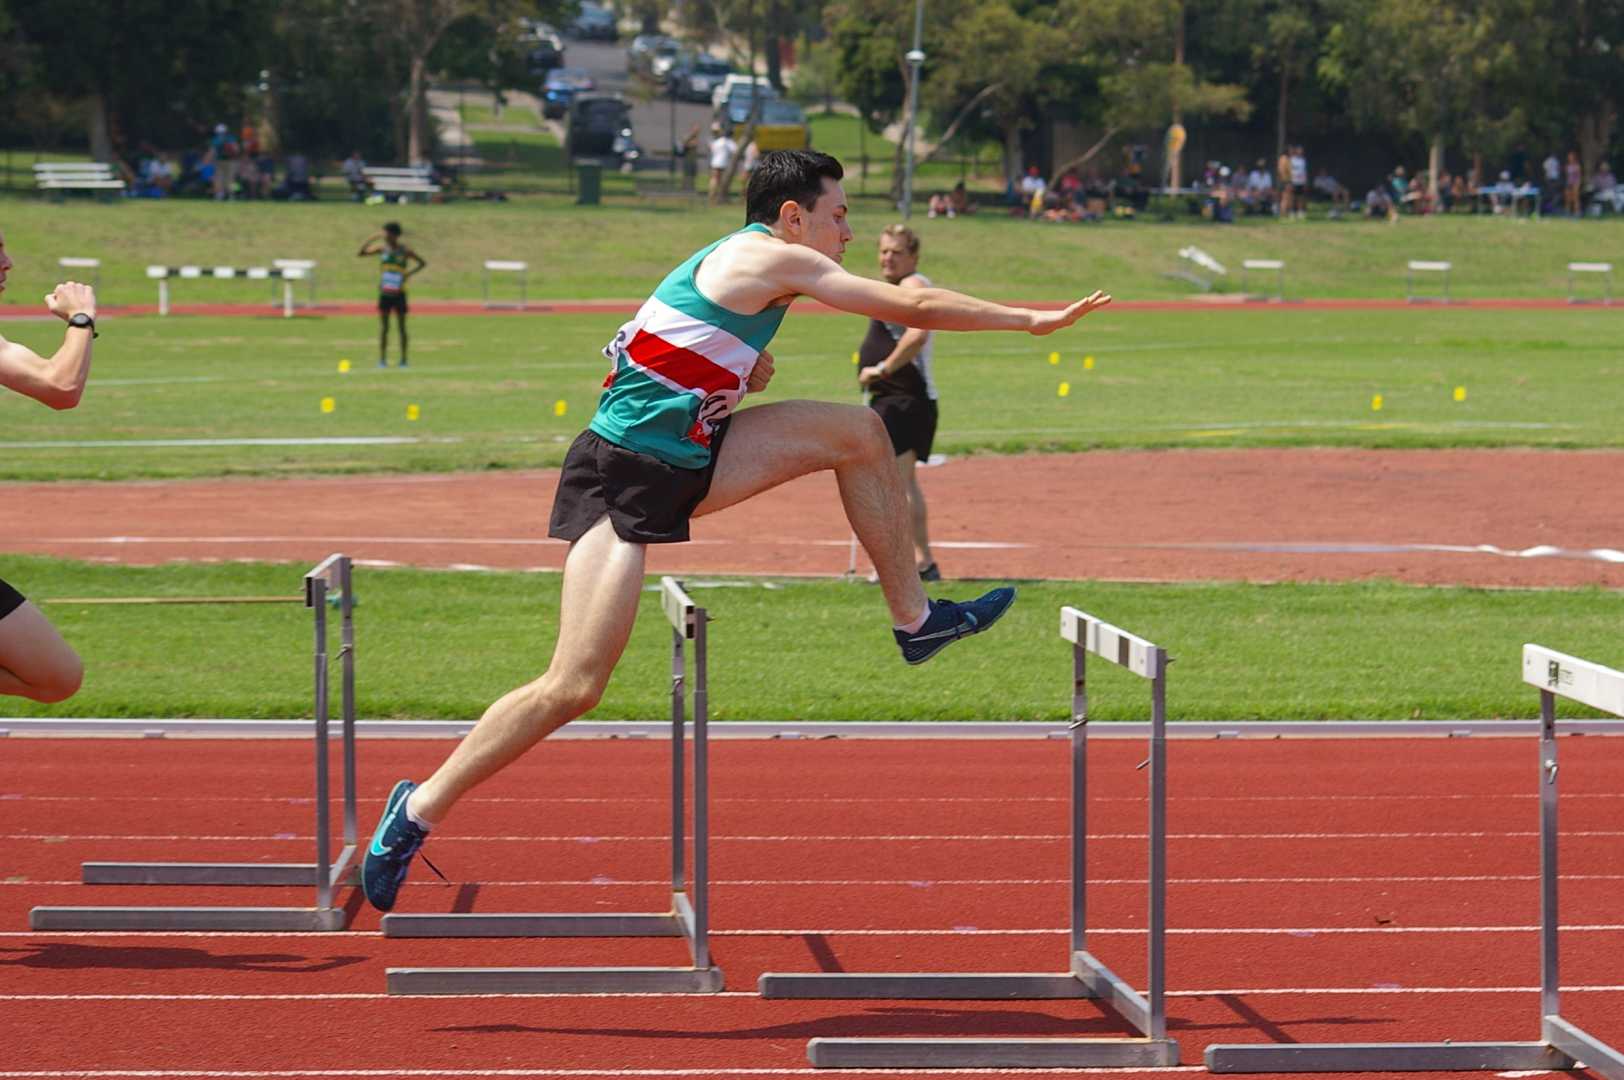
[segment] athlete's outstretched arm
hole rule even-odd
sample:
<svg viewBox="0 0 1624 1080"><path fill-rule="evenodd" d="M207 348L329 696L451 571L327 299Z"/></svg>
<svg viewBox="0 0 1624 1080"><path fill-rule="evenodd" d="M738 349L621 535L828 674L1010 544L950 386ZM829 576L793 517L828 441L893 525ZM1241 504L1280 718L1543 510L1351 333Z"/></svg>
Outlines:
<svg viewBox="0 0 1624 1080"><path fill-rule="evenodd" d="M25 346L0 338L0 385L23 394L57 410L71 409L81 401L90 368L93 330L69 327L62 346L47 360ZM95 318L96 305L92 287L68 281L60 285L44 298L48 309L65 320L80 312Z"/></svg>
<svg viewBox="0 0 1624 1080"><path fill-rule="evenodd" d="M1099 290L1063 309L1054 311L1010 307L941 288L908 289L850 274L832 260L806 247L797 245L780 252L767 273L788 293L803 294L837 309L921 329L958 331L1011 330L1043 335L1068 327L1091 311L1109 304L1112 297Z"/></svg>

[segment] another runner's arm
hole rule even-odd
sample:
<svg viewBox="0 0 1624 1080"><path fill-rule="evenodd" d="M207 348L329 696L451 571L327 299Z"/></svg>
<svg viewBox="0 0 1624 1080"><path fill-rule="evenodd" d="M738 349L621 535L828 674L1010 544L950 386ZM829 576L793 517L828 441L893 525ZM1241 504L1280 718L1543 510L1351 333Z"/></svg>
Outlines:
<svg viewBox="0 0 1624 1080"><path fill-rule="evenodd" d="M364 242L358 252L358 257L364 257L379 254L382 249L372 246L376 243L380 242L383 238L383 234L379 233L370 237Z"/></svg>
<svg viewBox="0 0 1624 1080"><path fill-rule="evenodd" d="M93 334L90 328L68 327L62 346L47 360L25 346L0 338L0 384L57 410L71 409L81 401L90 368ZM66 282L46 297L46 304L53 313L65 319L82 312L94 319L96 311L93 290L85 285Z"/></svg>
<svg viewBox="0 0 1624 1080"><path fill-rule="evenodd" d="M1099 290L1061 310L1051 311L1011 307L937 287L910 289L853 275L825 256L801 245L791 245L773 260L768 273L787 292L804 295L841 310L925 330L971 331L1010 330L1046 335L1071 325L1089 312L1110 302L1111 297Z"/></svg>

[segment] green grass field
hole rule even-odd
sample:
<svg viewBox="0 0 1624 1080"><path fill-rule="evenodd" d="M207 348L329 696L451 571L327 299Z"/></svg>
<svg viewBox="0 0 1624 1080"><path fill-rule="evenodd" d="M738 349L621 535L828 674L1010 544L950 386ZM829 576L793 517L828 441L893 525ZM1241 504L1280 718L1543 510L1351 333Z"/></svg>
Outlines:
<svg viewBox="0 0 1624 1080"><path fill-rule="evenodd" d="M711 716L723 720L1062 720L1069 713L1070 657L1056 630L1058 607L1068 603L1149 636L1171 652L1169 715L1188 720L1449 719L1533 716L1538 696L1519 681L1520 645L1529 639L1605 663L1624 664L1618 632L1624 597L1605 590L1492 591L1375 584L1309 585L1026 583L1019 602L998 628L917 669L905 667L896 655L877 590L849 583L749 580L730 588L694 587L694 596L711 611ZM310 614L299 605L97 606L45 603L44 610L84 655L91 675L79 696L47 710L50 715L276 717L310 715ZM475 719L490 701L543 671L556 633L558 582L555 574L482 574L358 569L356 578L359 710L366 717ZM296 594L305 567L250 565L138 568L5 556L0 573L36 597ZM628 653L594 717L656 720L669 716L669 632L650 591ZM1142 682L1100 664L1090 676L1091 705L1101 720L1145 719L1149 706ZM30 703L0 698L0 716L48 714Z"/></svg>
<svg viewBox="0 0 1624 1080"><path fill-rule="evenodd" d="M1440 447L1473 446L1617 447L1624 444L1614 405L1624 391L1624 365L1617 348L1618 314L1605 311L1253 311L1102 312L1060 336L942 335L937 364L944 418L937 445L948 454L1107 447L1318 446ZM554 465L595 405L606 364L598 353L624 316L414 316L411 369L376 369L376 321L369 317L267 318L141 317L110 320L98 344L89 395L80 410L57 414L13 394L0 399L0 479L126 479L252 473L458 470ZM851 356L863 329L856 317L792 314L774 345L779 373L764 400L804 397L856 401ZM136 447L129 441L318 437L410 438L414 443L371 446ZM15 338L45 350L60 336L54 323L8 325ZM418 404L420 420L407 420L407 405Z"/></svg>
<svg viewBox="0 0 1624 1080"><path fill-rule="evenodd" d="M331 300L370 300L376 287L376 260L354 256L362 241L389 219L399 220L430 266L412 285L415 298L478 301L484 258L529 260L532 298L642 298L678 259L743 222L740 203L712 210L684 201L638 199L628 176L607 175L603 207L575 207L563 173L551 173L542 193L508 202L375 207L330 200L308 204L125 201L107 204L52 204L29 197L0 198L0 230L17 265L0 306L0 322L14 312L38 310L38 298L60 279L58 256L102 258L102 298L106 304L156 304L156 287L143 276L147 264L265 265L275 258L317 259L322 297ZM924 242L924 271L943 285L996 299L1059 301L1103 287L1121 299L1163 299L1190 296L1192 285L1166 275L1180 268L1179 249L1194 243L1236 270L1219 288L1237 292L1239 262L1248 256L1285 259L1288 296L1404 298L1404 264L1411 258L1454 259L1453 294L1459 298L1566 297L1566 263L1571 260L1624 261L1624 218L1530 222L1468 216L1404 221L1395 226L1360 221L1284 223L1256 219L1231 227L1134 221L1085 226L1046 224L1008 218L990 210L970 218L914 220ZM525 184L560 153L548 134L538 133L475 133L500 184L511 152L514 186ZM878 232L897 215L878 198L855 201L851 218L856 237L847 265L872 274ZM260 283L176 282L175 303L257 301L270 295Z"/></svg>

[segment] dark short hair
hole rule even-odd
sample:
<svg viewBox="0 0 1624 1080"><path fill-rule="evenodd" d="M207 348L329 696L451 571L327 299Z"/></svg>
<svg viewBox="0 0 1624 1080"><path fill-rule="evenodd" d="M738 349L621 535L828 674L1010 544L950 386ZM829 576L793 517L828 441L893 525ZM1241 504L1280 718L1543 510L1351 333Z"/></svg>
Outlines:
<svg viewBox="0 0 1624 1080"><path fill-rule="evenodd" d="M839 182L843 177L843 169L838 160L829 155L813 150L782 150L768 152L762 155L750 176L746 190L746 224L758 223L771 224L777 221L781 207L786 201L793 200L810 212L822 193L824 177Z"/></svg>
<svg viewBox="0 0 1624 1080"><path fill-rule="evenodd" d="M395 222L388 222L383 227L383 231L387 234L399 236L403 230L399 224Z"/></svg>

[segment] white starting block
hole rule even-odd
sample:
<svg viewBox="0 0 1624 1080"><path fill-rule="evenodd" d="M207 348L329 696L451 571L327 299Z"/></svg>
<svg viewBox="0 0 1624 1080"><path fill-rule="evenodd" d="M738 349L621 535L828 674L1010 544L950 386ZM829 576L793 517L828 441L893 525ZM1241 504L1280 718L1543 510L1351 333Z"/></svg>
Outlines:
<svg viewBox="0 0 1624 1080"><path fill-rule="evenodd" d="M1284 260L1270 259L1244 259L1242 266L1242 293L1249 292L1247 287L1248 273L1252 271L1274 271L1276 275L1275 299L1283 301L1283 273L1285 265Z"/></svg>
<svg viewBox="0 0 1624 1080"><path fill-rule="evenodd" d="M483 264L482 286L484 308L515 307L521 310L525 309L528 265L527 261L503 260L485 260ZM516 305L510 302L492 301L492 273L513 273L518 275L518 300Z"/></svg>
<svg viewBox="0 0 1624 1080"><path fill-rule="evenodd" d="M1576 294L1576 275L1587 274L1599 275L1602 279L1602 303L1610 306L1611 300L1612 263L1604 262L1569 262L1567 266L1568 302L1574 304L1589 302Z"/></svg>
<svg viewBox="0 0 1624 1080"><path fill-rule="evenodd" d="M307 283L307 298L302 302L295 300L294 306L314 307L317 302L316 268L318 264L316 260L302 259L275 259L272 264L274 268L285 271L290 270L303 271L304 279ZM274 306L281 302L276 295L276 290L273 284L272 293L272 302Z"/></svg>
<svg viewBox="0 0 1624 1080"><path fill-rule="evenodd" d="M65 270L72 269L87 269L92 271L90 284L94 290L99 291L101 283L99 279L101 260L96 258L78 257L60 257L58 261L59 266Z"/></svg>
<svg viewBox="0 0 1624 1080"><path fill-rule="evenodd" d="M169 278L196 279L207 277L223 280L241 277L251 280L282 280L282 310L285 318L291 318L294 312L293 282L307 278L308 271L299 267L259 267L237 268L226 266L215 267L187 266L174 267L149 265L146 272L147 277L158 281L159 295L159 315L168 316L170 307Z"/></svg>
<svg viewBox="0 0 1624 1080"><path fill-rule="evenodd" d="M1408 303L1424 302L1440 299L1440 297L1418 296L1415 291L1415 274L1420 273L1437 273L1442 275L1442 291L1441 302L1450 303L1450 276L1453 264L1449 261L1411 260L1407 262L1406 283L1406 299Z"/></svg>

